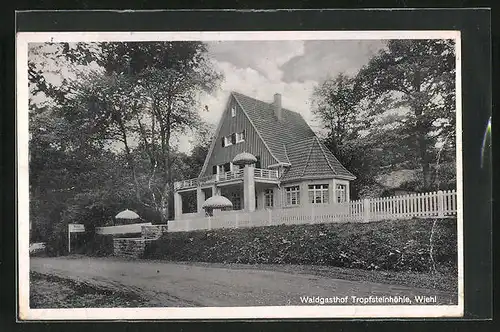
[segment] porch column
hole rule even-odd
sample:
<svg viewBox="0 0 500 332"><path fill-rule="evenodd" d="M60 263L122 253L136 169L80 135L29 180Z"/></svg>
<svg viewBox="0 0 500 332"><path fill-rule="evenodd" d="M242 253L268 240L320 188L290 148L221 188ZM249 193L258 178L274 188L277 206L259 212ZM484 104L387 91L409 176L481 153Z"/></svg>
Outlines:
<svg viewBox="0 0 500 332"><path fill-rule="evenodd" d="M347 181L346 188L346 201L349 202L350 200L350 182L352 181Z"/></svg>
<svg viewBox="0 0 500 332"><path fill-rule="evenodd" d="M245 210L250 212L255 211L255 190L254 169L254 165L245 165L244 171L243 184L244 207Z"/></svg>
<svg viewBox="0 0 500 332"><path fill-rule="evenodd" d="M215 184L213 185L212 186L212 196L219 195L220 195L220 188L218 188Z"/></svg>
<svg viewBox="0 0 500 332"><path fill-rule="evenodd" d="M331 199L330 205L331 204L337 204L336 195L336 182L335 177L332 181L332 187L330 191L329 192Z"/></svg>
<svg viewBox="0 0 500 332"><path fill-rule="evenodd" d="M180 193L179 192L175 192L174 195L174 209L175 219L181 219L182 211L182 197Z"/></svg>
<svg viewBox="0 0 500 332"><path fill-rule="evenodd" d="M198 213L202 213L203 211L202 204L204 203L205 199L205 193L201 187L198 187L197 190L197 211Z"/></svg>

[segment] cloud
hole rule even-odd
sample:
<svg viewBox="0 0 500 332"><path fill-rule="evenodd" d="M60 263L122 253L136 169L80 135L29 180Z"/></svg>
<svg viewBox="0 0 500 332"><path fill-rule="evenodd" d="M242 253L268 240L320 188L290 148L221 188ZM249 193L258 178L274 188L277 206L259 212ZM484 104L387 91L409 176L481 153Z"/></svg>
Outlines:
<svg viewBox="0 0 500 332"><path fill-rule="evenodd" d="M228 62L240 68L251 68L272 81L280 81L283 73L280 67L291 59L304 54L304 41L239 41L209 42L208 47L210 56L222 62Z"/></svg>
<svg viewBox="0 0 500 332"><path fill-rule="evenodd" d="M290 41L238 41L208 42L208 55L215 68L223 73L225 78L219 90L209 95L204 93L199 100L200 105L199 110L201 118L215 126L219 121L231 91L237 91L260 100L272 102L274 93L281 93L284 108L299 112L314 130L318 131L319 127L311 111L310 99L314 88L326 78L342 72L353 74L369 61L371 56L386 45L381 41L310 41L292 40ZM84 67L71 65L62 57L47 56L47 54L57 54L61 45L57 47L46 44L30 45L29 57L31 61L48 69L45 73L47 80L56 85L60 85L64 78L69 80L77 78L79 72L97 68L93 65ZM177 147L184 152L189 152L192 146L190 135L183 135L175 138Z"/></svg>
<svg viewBox="0 0 500 332"><path fill-rule="evenodd" d="M342 72L353 75L364 65L368 63L369 59L385 46L385 42L378 40L340 40L336 41L306 41L304 47L304 54L294 57L280 67L284 71L283 81L288 82L312 80L320 82L328 77L332 77Z"/></svg>
<svg viewBox="0 0 500 332"><path fill-rule="evenodd" d="M223 73L225 78L219 91L211 95L203 95L200 99L202 119L213 124L217 124L221 116L231 91L237 91L257 99L269 102L273 100L274 93L282 93L283 107L300 113L315 131L319 131L320 127L312 113L310 102L314 87L329 76L334 76L339 73L355 74L377 52L386 44L381 41L302 41L236 41L208 42L208 52L215 68ZM191 145L188 138L181 138L178 149L185 152L189 152ZM209 111L204 111L206 105Z"/></svg>

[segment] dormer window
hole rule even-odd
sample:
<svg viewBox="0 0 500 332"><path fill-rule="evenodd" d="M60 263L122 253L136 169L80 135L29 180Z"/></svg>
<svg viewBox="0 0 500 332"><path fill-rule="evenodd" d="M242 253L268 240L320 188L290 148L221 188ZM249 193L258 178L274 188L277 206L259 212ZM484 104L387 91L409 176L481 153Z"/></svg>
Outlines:
<svg viewBox="0 0 500 332"><path fill-rule="evenodd" d="M231 111L231 116L234 117L235 117L236 113L236 107L234 106L232 106Z"/></svg>

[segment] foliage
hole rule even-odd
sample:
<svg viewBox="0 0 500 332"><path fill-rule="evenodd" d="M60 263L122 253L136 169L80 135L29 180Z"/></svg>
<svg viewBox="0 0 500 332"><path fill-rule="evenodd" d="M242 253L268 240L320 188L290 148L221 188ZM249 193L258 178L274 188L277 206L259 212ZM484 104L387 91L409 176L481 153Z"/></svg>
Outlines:
<svg viewBox="0 0 500 332"><path fill-rule="evenodd" d="M392 40L387 43L387 48L371 59L369 63L361 69L356 78L369 103L369 116L385 115L388 111L399 110L405 114L398 122L396 127L402 139L396 141L407 149L404 150L414 154L410 154L408 159L417 160L423 172L422 187L426 190L432 189L433 185L432 180L431 165L440 149L448 152L448 159L453 159L455 126L455 61L454 42L450 40Z"/></svg>
<svg viewBox="0 0 500 332"><path fill-rule="evenodd" d="M47 241L50 254L61 254L67 250L67 224L71 222L84 223L87 229L114 223L114 216L118 211L128 208L136 211L147 221L158 222L169 216L163 212L173 209L168 204L172 182L202 165L197 165L205 150L201 144L192 155L179 153L170 141L170 137L197 128L200 123L197 113L198 94L214 89L221 75L214 71L207 59L204 44L186 42L162 43L81 43L30 44L29 57L30 111L30 216L33 227L32 240Z"/></svg>
<svg viewBox="0 0 500 332"><path fill-rule="evenodd" d="M145 252L146 258L165 259L175 261L193 261L227 263L264 264L290 264L321 265L380 270L409 271L429 271L431 267L428 251L428 234L432 224L431 220L412 219L408 220L385 221L368 223L338 223L307 225L286 225L248 228L166 233L158 240L148 245ZM456 239L456 219L438 221L435 232L434 259L441 270L456 269L457 264Z"/></svg>
<svg viewBox="0 0 500 332"><path fill-rule="evenodd" d="M342 74L326 80L315 89L313 96L313 112L323 125L325 140L325 144L357 178L352 184L353 198L358 198L359 193L375 185L373 178L399 169L420 169L422 173L420 183L415 183L415 187L408 189L429 191L449 187L452 181L445 170L439 164L455 163L455 55L453 42L448 40L390 40L385 48L376 55L353 77Z"/></svg>

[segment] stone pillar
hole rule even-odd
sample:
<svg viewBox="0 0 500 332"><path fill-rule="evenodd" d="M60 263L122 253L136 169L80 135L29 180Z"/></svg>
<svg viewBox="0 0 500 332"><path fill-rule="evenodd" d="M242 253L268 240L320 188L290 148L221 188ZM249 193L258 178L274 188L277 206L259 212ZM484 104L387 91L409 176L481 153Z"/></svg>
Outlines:
<svg viewBox="0 0 500 332"><path fill-rule="evenodd" d="M444 209L445 207L444 192L440 190L437 193L437 201L438 213L438 217L443 218L444 216Z"/></svg>
<svg viewBox="0 0 500 332"><path fill-rule="evenodd" d="M197 212L199 213L203 213L202 203L203 204L205 200L205 193L201 187L198 187L197 190Z"/></svg>
<svg viewBox="0 0 500 332"><path fill-rule="evenodd" d="M174 207L175 219L181 219L182 211L182 197L180 193L179 192L175 192L174 195Z"/></svg>
<svg viewBox="0 0 500 332"><path fill-rule="evenodd" d="M244 207L245 211L249 211L250 212L255 211L255 190L254 169L255 169L253 165L246 165L244 169L243 185Z"/></svg>
<svg viewBox="0 0 500 332"><path fill-rule="evenodd" d="M370 204L370 200L365 198L364 200L363 198L363 221L365 222L369 222L371 218Z"/></svg>

